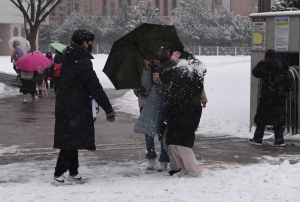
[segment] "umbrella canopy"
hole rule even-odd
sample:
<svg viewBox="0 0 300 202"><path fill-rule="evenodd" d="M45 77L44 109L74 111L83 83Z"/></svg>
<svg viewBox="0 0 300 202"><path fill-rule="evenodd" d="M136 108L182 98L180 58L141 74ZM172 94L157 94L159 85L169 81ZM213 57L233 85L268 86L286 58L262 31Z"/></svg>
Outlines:
<svg viewBox="0 0 300 202"><path fill-rule="evenodd" d="M20 36L16 37L12 37L8 42L9 47L12 51L13 47L13 45L14 41L18 41L22 47L24 53L28 53L26 52L30 51L30 47L31 49L29 41L24 38Z"/></svg>
<svg viewBox="0 0 300 202"><path fill-rule="evenodd" d="M106 63L104 67L103 71L108 77L111 81L117 90L120 89L128 89L137 88L141 87L140 75L141 75L144 64L143 60L148 59L152 59L161 49L165 49L169 46L175 44L179 45L183 47L181 42L176 31L175 26L167 25L160 25L144 23L139 26L114 42L109 55Z"/></svg>
<svg viewBox="0 0 300 202"><path fill-rule="evenodd" d="M51 46L58 51L62 53L66 47L67 46L60 43L51 43L50 46Z"/></svg>
<svg viewBox="0 0 300 202"><path fill-rule="evenodd" d="M16 67L17 65L18 69L26 71L35 71L42 70L49 66L51 64L51 60L50 60L40 52L30 52L21 57L16 63Z"/></svg>

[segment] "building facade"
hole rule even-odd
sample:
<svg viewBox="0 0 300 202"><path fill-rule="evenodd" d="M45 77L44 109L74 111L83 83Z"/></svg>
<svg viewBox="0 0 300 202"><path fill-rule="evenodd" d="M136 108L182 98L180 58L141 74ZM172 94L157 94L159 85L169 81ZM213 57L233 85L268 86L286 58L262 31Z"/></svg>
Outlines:
<svg viewBox="0 0 300 202"><path fill-rule="evenodd" d="M64 19L74 11L80 11L86 14L94 15L98 12L101 12L102 15L106 17L112 16L119 8L122 4L126 1L128 6L135 6L137 0L63 0L61 2L50 15L50 20L54 20L60 24L64 21ZM258 0L199 0L199 4L204 8L212 12L217 12L222 6L228 9L236 15L247 16L254 12L257 12L258 8ZM151 0L151 5L156 8L159 15L167 20L171 18L172 14L172 11L176 8L180 7L180 0ZM150 0L144 0L149 2Z"/></svg>
<svg viewBox="0 0 300 202"><path fill-rule="evenodd" d="M8 55L10 54L10 50L7 42L8 42L11 37L16 36L21 36L25 37L25 33L23 17L22 14L11 2L7 1L0 1L0 38L2 42L1 44L0 42L0 55Z"/></svg>

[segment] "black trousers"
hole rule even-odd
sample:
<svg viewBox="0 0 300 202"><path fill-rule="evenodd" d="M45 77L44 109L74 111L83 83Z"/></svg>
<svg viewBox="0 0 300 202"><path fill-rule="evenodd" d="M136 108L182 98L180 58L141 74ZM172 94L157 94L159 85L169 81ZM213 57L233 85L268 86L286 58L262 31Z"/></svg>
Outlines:
<svg viewBox="0 0 300 202"><path fill-rule="evenodd" d="M254 135L254 138L263 138L264 133L265 129L265 125L257 125ZM284 127L283 125L279 125L275 127L274 128L275 139L279 139L283 138Z"/></svg>
<svg viewBox="0 0 300 202"><path fill-rule="evenodd" d="M57 164L56 164L54 176L61 176L61 175L69 170L69 174L73 176L78 174L79 163L78 160L78 150L67 150L61 149L57 160Z"/></svg>

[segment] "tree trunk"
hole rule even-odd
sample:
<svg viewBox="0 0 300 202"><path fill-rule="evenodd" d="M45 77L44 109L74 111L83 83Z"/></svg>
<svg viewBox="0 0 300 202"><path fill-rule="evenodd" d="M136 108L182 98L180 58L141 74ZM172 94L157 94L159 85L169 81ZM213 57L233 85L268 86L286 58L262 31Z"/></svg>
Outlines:
<svg viewBox="0 0 300 202"><path fill-rule="evenodd" d="M30 52L36 51L37 50L36 47L36 40L38 31L38 27L34 27L30 28L30 34L27 34L27 39L29 42L31 47Z"/></svg>

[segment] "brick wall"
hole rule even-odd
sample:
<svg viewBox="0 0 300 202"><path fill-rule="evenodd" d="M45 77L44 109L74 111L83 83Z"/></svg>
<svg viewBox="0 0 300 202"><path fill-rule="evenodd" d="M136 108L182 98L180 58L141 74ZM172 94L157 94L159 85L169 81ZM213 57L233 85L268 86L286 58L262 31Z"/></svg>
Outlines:
<svg viewBox="0 0 300 202"><path fill-rule="evenodd" d="M2 43L0 43L0 55L10 55L11 52L9 48L8 43L9 39L15 35L13 35L15 27L18 31L18 36L21 36L21 31L23 27L23 25L21 24L2 24L4 23L0 24L0 38L2 41Z"/></svg>
<svg viewBox="0 0 300 202"><path fill-rule="evenodd" d="M257 12L256 9L258 6L258 0L231 0L231 12L234 12L232 13L237 14L243 16L248 16L253 12Z"/></svg>

